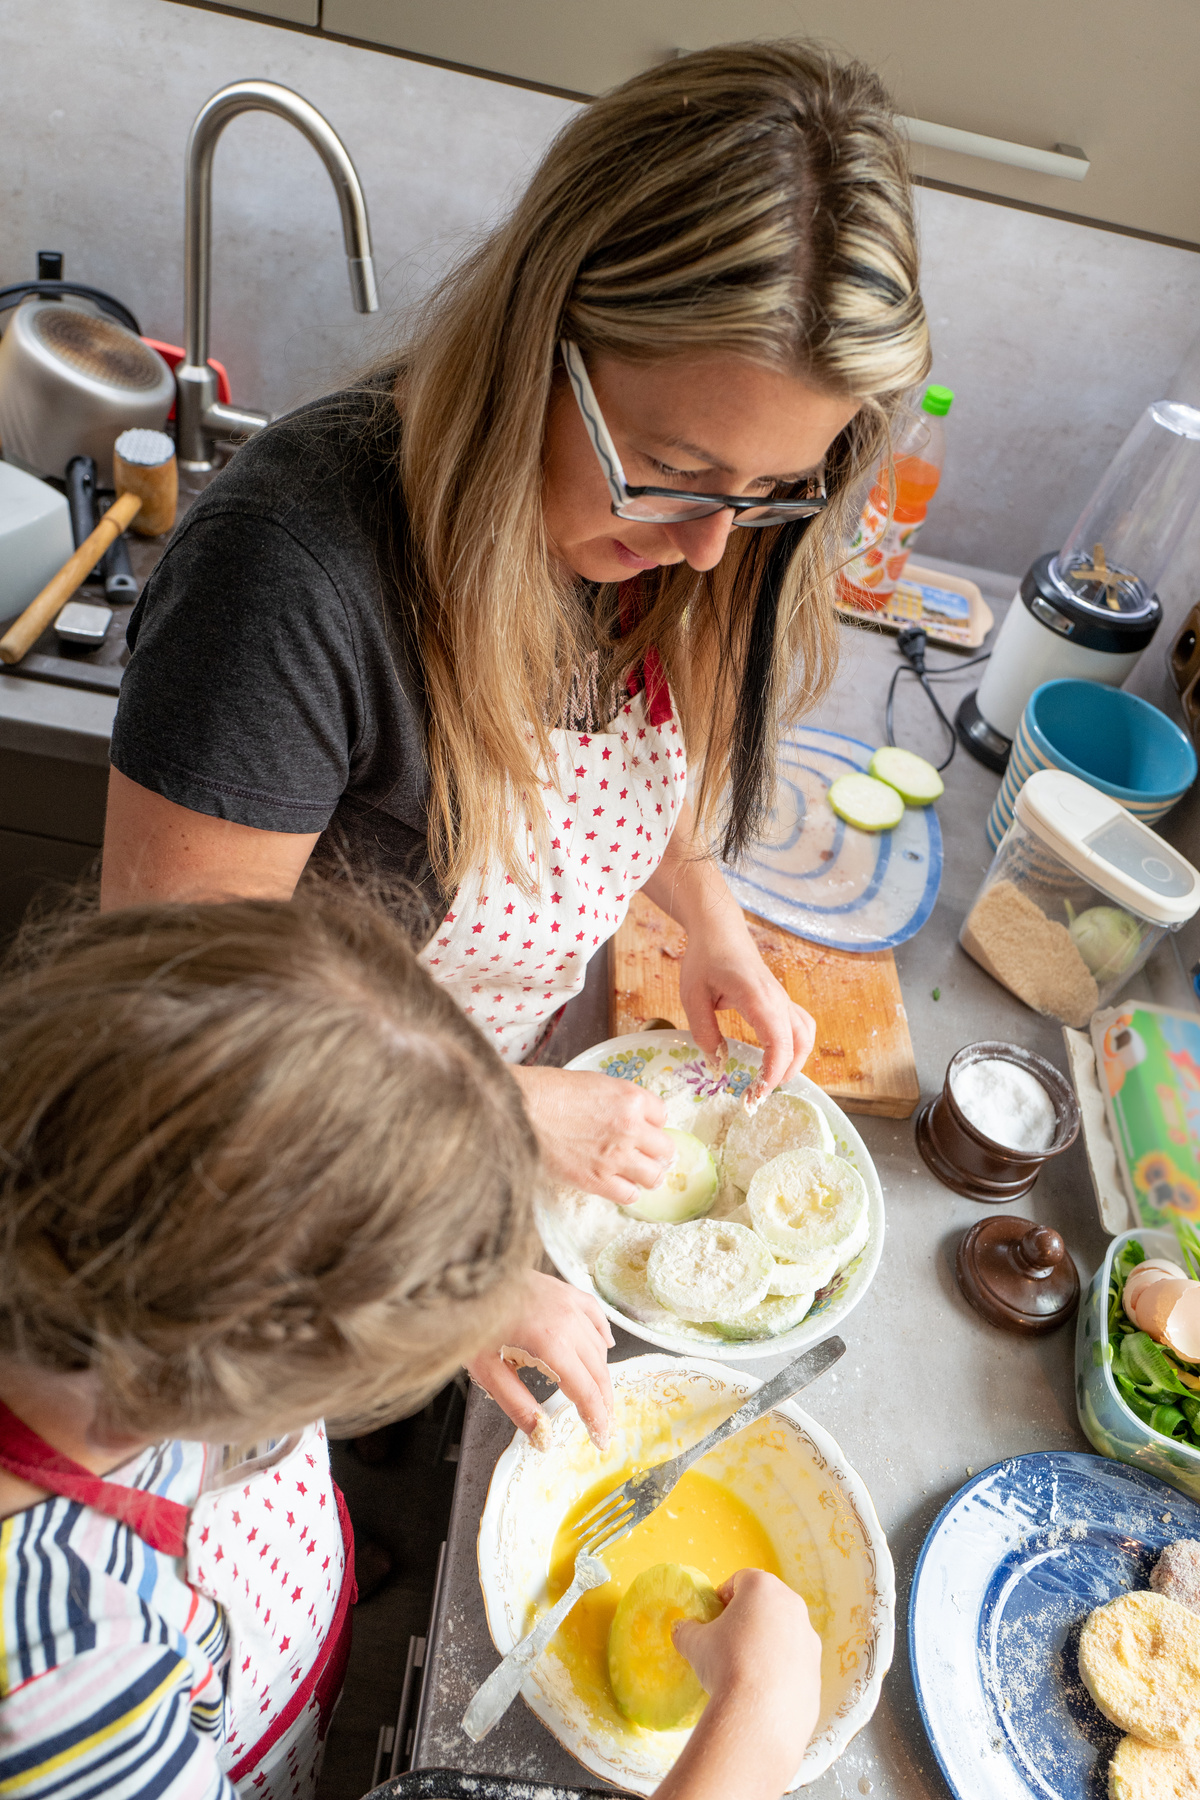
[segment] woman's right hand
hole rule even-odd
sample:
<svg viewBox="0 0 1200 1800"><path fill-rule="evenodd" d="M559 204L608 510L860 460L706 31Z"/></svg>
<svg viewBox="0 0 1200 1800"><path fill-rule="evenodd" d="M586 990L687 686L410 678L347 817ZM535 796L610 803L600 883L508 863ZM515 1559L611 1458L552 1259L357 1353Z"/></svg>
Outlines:
<svg viewBox="0 0 1200 1800"><path fill-rule="evenodd" d="M544 1163L553 1176L588 1193L595 1193L623 1205L632 1202L638 1189L657 1187L673 1159L674 1149L664 1131L665 1111L662 1099L631 1082L597 1074L556 1069L515 1067L512 1071L521 1089L525 1105L540 1142Z"/></svg>
<svg viewBox="0 0 1200 1800"><path fill-rule="evenodd" d="M761 1570L739 1570L718 1590L726 1609L710 1624L682 1620L674 1626L674 1644L692 1665L711 1699L676 1764L657 1791L656 1800L724 1800L733 1792L742 1800L775 1800L790 1787L819 1715L821 1642L809 1619L805 1601L779 1579Z"/></svg>

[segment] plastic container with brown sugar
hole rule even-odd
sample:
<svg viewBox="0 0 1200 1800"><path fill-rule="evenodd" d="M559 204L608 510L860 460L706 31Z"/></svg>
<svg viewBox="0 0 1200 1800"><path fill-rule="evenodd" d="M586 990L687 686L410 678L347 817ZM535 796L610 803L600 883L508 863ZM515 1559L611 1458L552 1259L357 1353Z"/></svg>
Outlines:
<svg viewBox="0 0 1200 1800"><path fill-rule="evenodd" d="M964 922L959 942L980 966L1034 1010L1083 1029L1096 1009L1111 1001L1167 932L1184 924L1200 907L1200 875L1177 851L1112 798L1062 770L1042 770L1031 776L1018 793L1013 819Z"/></svg>

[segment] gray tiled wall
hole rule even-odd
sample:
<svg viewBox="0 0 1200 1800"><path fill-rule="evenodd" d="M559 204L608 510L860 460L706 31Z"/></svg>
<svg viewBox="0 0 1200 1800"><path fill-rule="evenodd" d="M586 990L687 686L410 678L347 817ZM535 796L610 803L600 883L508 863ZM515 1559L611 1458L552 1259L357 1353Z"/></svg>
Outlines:
<svg viewBox="0 0 1200 1800"><path fill-rule="evenodd" d="M280 411L387 351L409 307L503 207L573 105L561 99L164 0L0 0L0 283L33 274L37 248L63 249L69 275L112 290L134 308L149 333L178 342L181 328L183 150L192 116L213 90L239 76L269 76L297 89L323 111L348 144L367 189L385 312L368 321L352 313L334 197L316 156L288 126L263 116L235 120L216 155L213 349L230 367L237 401ZM928 189L919 196L927 294L936 350L935 378L956 388L947 475L923 542L928 552L1019 573L1037 553L1060 543L1086 495L1142 406L1165 393L1200 325L1200 257L1190 252Z"/></svg>

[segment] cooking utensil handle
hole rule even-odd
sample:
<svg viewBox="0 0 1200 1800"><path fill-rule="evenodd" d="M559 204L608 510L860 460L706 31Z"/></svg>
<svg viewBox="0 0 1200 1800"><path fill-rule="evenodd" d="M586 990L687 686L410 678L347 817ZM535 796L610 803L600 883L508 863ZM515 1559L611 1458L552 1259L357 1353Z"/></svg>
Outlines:
<svg viewBox="0 0 1200 1800"><path fill-rule="evenodd" d="M740 1408L695 1445L680 1454L675 1463L679 1474L706 1455L708 1451L808 1385L834 1365L845 1352L846 1346L840 1337L832 1336L804 1354L769 1380Z"/></svg>
<svg viewBox="0 0 1200 1800"><path fill-rule="evenodd" d="M518 1694L529 1668L538 1660L550 1639L584 1592L599 1583L578 1572L571 1584L556 1604L538 1622L532 1631L512 1649L476 1692L463 1715L462 1729L475 1742L481 1741L508 1709Z"/></svg>
<svg viewBox="0 0 1200 1800"><path fill-rule="evenodd" d="M99 559L135 516L142 504L140 496L124 493L115 501L94 529L63 566L11 625L0 640L0 662L9 665L19 662L88 575Z"/></svg>

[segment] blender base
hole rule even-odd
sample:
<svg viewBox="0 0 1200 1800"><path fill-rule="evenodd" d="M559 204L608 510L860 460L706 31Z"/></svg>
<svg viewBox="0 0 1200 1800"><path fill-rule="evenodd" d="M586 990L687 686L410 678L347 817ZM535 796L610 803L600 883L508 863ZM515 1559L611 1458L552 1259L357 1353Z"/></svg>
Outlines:
<svg viewBox="0 0 1200 1800"><path fill-rule="evenodd" d="M1013 741L999 733L983 716L976 703L975 692L963 698L955 717L955 726L958 738L965 749L977 760L995 773L1003 775L1006 770Z"/></svg>

